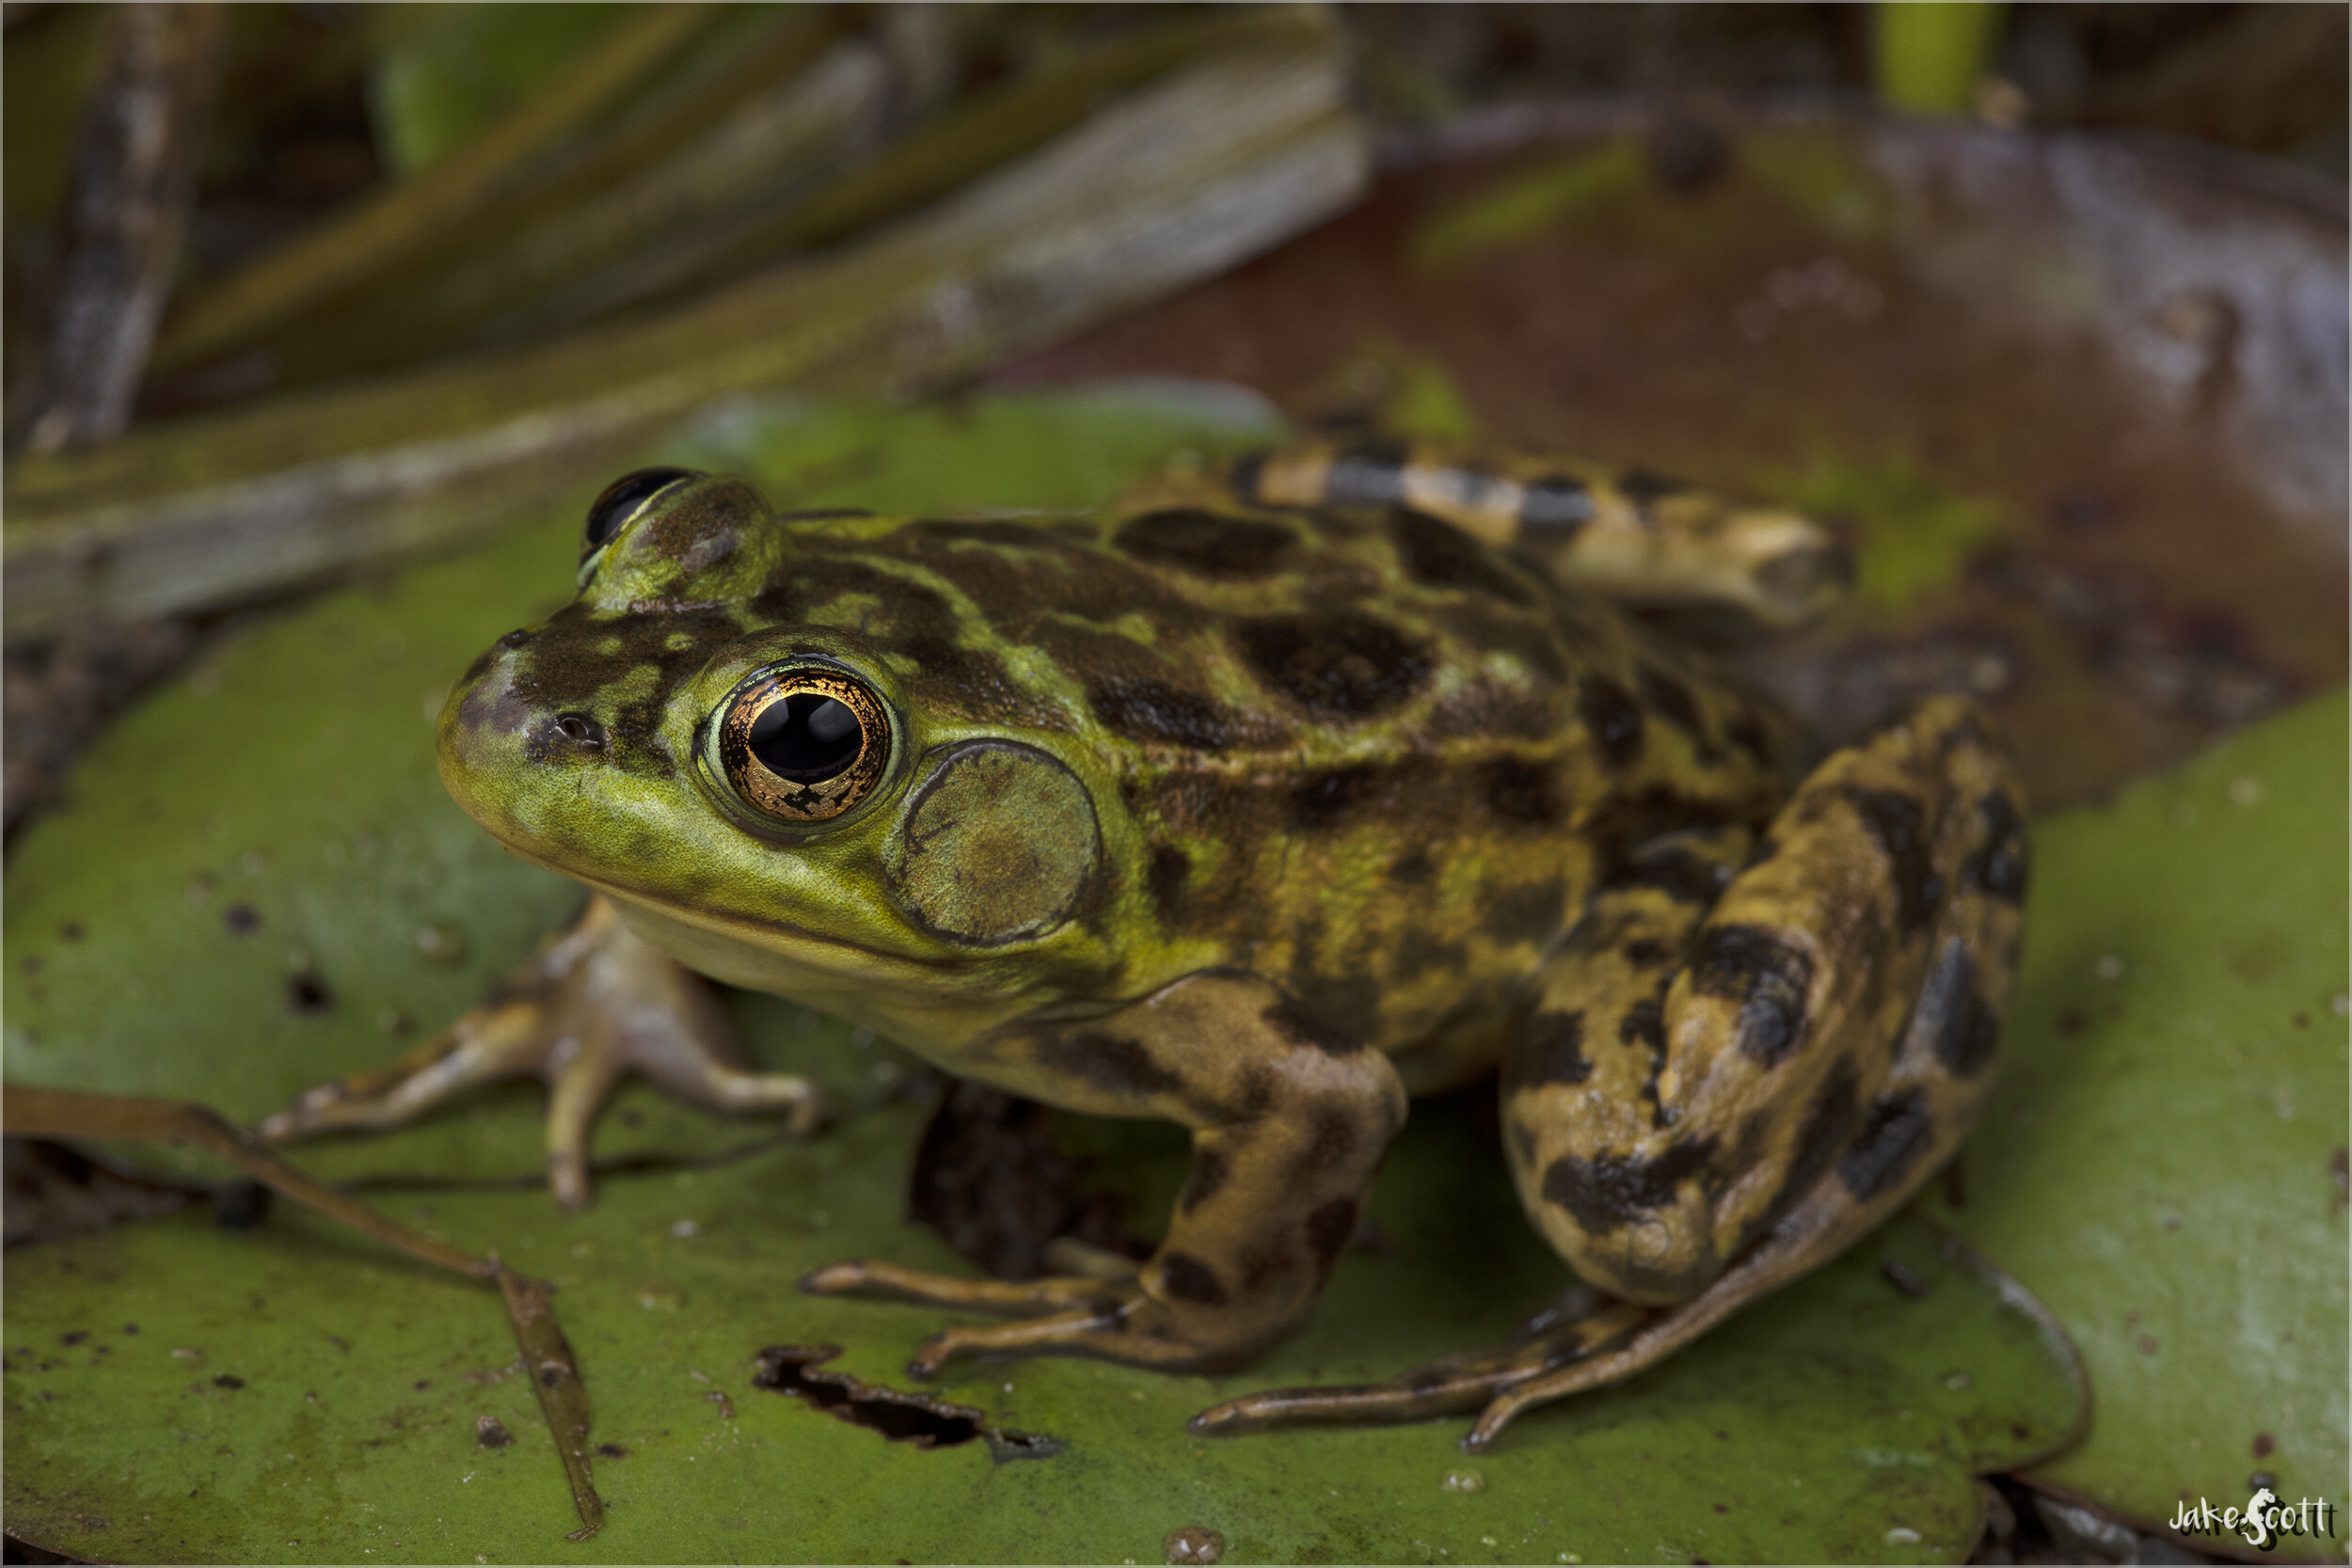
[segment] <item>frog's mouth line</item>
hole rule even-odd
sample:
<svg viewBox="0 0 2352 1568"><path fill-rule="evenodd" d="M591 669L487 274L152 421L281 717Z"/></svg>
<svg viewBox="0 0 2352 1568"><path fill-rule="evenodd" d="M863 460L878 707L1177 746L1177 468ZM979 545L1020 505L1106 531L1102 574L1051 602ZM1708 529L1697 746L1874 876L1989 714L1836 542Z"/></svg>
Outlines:
<svg viewBox="0 0 2352 1568"><path fill-rule="evenodd" d="M935 977L964 967L953 961L883 953L782 921L754 919L652 901L644 893L523 850L501 837L500 842L523 858L634 909L644 910L667 921L715 935L762 953L774 953L780 946L817 948L842 955L851 961L839 967L816 964L847 980L935 982Z"/></svg>

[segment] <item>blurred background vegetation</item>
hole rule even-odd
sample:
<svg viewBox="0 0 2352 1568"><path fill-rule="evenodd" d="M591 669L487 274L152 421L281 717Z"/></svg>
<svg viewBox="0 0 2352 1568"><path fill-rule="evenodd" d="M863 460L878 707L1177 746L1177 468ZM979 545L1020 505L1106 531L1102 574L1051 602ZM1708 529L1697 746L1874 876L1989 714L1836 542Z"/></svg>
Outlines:
<svg viewBox="0 0 2352 1568"><path fill-rule="evenodd" d="M12 823L95 721L184 653L208 616L474 532L688 405L747 386L889 395L937 389L1260 250L1359 198L1368 172L1469 121L1516 105L1657 100L1892 106L2013 127L2120 127L2199 138L2344 176L2345 8L2324 5L1419 5L1260 9L1134 6L75 5L9 2L6 13L4 431L8 457L7 816ZM1223 61L1274 62L1275 77L1212 79L1158 139L1186 144L1129 182L1199 252L1137 277L1076 189L1011 215L1001 192L1089 116ZM988 255L1061 242L1100 258L991 289ZM1096 172L1120 180L1115 139Z"/></svg>

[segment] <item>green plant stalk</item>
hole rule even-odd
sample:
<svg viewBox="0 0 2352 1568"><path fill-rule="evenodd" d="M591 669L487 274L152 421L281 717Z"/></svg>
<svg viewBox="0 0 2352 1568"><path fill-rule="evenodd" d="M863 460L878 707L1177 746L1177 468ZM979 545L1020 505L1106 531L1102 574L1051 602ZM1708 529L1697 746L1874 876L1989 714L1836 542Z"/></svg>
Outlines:
<svg viewBox="0 0 2352 1568"><path fill-rule="evenodd" d="M715 227L723 237L756 220L762 209L815 188L850 157L873 119L885 87L869 47L846 42L802 75L773 85L757 99L738 102L757 123L723 129L628 177L575 195L564 208L544 205L534 223L484 238L460 256L445 253L384 283L385 300L352 298L310 316L273 342L284 386L421 360L457 342L520 339L572 325L653 292L636 279L647 272L662 277L696 263Z"/></svg>
<svg viewBox="0 0 2352 1568"><path fill-rule="evenodd" d="M1926 115L1958 115L1967 110L1976 84L1987 67L2006 7L1984 0L1883 0L1874 8L1874 82L1881 101L1892 108Z"/></svg>
<svg viewBox="0 0 2352 1568"><path fill-rule="evenodd" d="M420 175L365 200L348 215L300 237L192 298L167 321L153 357L157 370L184 368L236 347L377 273L415 245L499 200L517 168L619 97L709 20L710 7L699 3L655 7L621 28L481 137Z"/></svg>

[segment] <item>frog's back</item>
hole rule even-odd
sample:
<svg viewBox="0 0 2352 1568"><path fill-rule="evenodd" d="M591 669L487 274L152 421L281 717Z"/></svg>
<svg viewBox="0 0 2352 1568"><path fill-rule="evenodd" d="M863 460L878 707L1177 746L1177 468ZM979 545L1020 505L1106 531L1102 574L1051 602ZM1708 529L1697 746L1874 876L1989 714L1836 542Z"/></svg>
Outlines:
<svg viewBox="0 0 2352 1568"><path fill-rule="evenodd" d="M1185 504L1069 518L888 519L842 515L786 517L798 545L791 569L759 602L763 619L853 627L935 721L1033 737L1076 766L1094 786L1114 883L1094 905L1124 969L1111 983L1130 994L1202 966L1240 965L1275 979L1332 1024L1392 1052L1481 1036L1615 853L1661 830L1763 816L1778 796L1773 721L1690 654L1446 523L1406 508L1249 509Z"/></svg>

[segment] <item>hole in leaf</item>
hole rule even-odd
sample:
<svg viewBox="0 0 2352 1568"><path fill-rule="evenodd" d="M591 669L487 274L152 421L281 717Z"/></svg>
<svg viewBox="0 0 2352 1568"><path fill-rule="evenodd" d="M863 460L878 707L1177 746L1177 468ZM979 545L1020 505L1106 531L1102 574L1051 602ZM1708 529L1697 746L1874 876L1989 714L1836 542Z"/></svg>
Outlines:
<svg viewBox="0 0 2352 1568"><path fill-rule="evenodd" d="M1060 1452L1060 1442L1051 1437L995 1427L979 1409L868 1383L845 1373L813 1370L841 1353L837 1345L773 1345L757 1353L754 1384L803 1401L839 1419L881 1433L888 1440L908 1442L919 1449L958 1446L977 1438L985 1440L996 1461L1046 1458Z"/></svg>

